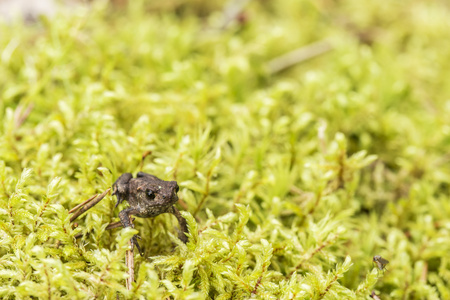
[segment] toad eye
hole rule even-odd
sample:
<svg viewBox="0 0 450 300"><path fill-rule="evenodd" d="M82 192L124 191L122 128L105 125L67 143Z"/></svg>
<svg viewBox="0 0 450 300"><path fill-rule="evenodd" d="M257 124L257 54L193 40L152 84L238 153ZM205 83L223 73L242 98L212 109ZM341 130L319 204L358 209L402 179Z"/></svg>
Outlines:
<svg viewBox="0 0 450 300"><path fill-rule="evenodd" d="M147 190L146 194L149 199L152 200L155 198L155 193L154 195L153 191L149 190Z"/></svg>
<svg viewBox="0 0 450 300"><path fill-rule="evenodd" d="M179 187L177 185L175 190L177 194L178 191L179 193Z"/></svg>

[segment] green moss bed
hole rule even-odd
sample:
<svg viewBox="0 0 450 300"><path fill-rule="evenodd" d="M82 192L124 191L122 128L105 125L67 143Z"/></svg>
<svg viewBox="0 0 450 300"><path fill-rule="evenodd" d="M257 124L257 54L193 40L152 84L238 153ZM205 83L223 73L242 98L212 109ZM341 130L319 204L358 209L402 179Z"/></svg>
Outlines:
<svg viewBox="0 0 450 300"><path fill-rule="evenodd" d="M450 7L448 1L311 0L249 1L236 19L224 23L227 2L175 1L132 1L111 5L104 1L91 2L88 7L76 5L69 11L26 24L16 21L0 24L0 299L372 299L446 299L450 298ZM111 193L72 224L68 210L89 198L106 191L123 172L154 174L164 180L176 180L180 186L178 207L189 224L188 244L178 241L178 223L174 215L164 214L151 219L135 218L135 229L105 229L108 224L118 221L118 213L129 205L125 201L115 209L116 198ZM135 254L135 281L130 291L126 287L125 255L131 235L139 233L144 255ZM275 68L284 54L296 49L310 53L316 44L326 45L325 50L294 62L290 68ZM378 270L371 259L377 254L388 260L387 270Z"/></svg>

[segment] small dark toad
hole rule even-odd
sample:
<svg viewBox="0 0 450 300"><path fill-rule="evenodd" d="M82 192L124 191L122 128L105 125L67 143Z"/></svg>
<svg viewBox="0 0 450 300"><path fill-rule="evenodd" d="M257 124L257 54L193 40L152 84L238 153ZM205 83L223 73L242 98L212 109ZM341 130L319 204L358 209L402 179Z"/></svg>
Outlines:
<svg viewBox="0 0 450 300"><path fill-rule="evenodd" d="M119 216L121 222L124 227L134 227L129 216L134 215L143 218L148 218L157 216L163 213L171 213L176 217L180 225L179 239L185 243L189 240L185 234L188 232L186 220L181 215L179 211L173 206L178 200L177 192L180 191L176 181L165 181L151 175L140 171L134 179L131 173L125 173L120 176L113 185L113 195L117 196L116 208L124 199L128 201L130 207L120 211ZM136 244L138 251L142 254L140 247L137 241L138 236L136 234L131 240L133 248Z"/></svg>

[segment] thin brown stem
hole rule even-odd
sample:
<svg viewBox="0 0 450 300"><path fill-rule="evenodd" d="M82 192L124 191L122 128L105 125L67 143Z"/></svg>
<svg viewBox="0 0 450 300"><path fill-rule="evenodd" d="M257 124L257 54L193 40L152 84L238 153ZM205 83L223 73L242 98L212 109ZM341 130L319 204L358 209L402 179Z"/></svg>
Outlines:
<svg viewBox="0 0 450 300"><path fill-rule="evenodd" d="M143 166L145 158L153 153L151 152L153 151L146 151L142 156L141 161L139 165L139 170L142 171Z"/></svg>
<svg viewBox="0 0 450 300"><path fill-rule="evenodd" d="M99 195L97 194L96 194L87 200L79 204L70 210L69 213L73 213L74 212L84 205L88 203L96 197Z"/></svg>
<svg viewBox="0 0 450 300"><path fill-rule="evenodd" d="M313 257L324 248L329 245L333 243L338 237L338 235L335 235L334 237L329 240L328 240L323 243L307 256L306 258L302 259L300 263L289 273L287 277L290 278L293 274L295 272L300 269L305 262L309 260Z"/></svg>
<svg viewBox="0 0 450 300"><path fill-rule="evenodd" d="M345 152L341 152L339 155L338 161L339 161L338 181L338 189L346 187L345 186L344 176L345 166Z"/></svg>
<svg viewBox="0 0 450 300"><path fill-rule="evenodd" d="M132 288L132 284L134 281L134 247L131 241L131 240L128 242L130 246L130 250L127 250L126 253L126 265L128 268L128 273L129 277L126 280L126 286L127 290L131 290Z"/></svg>
<svg viewBox="0 0 450 300"><path fill-rule="evenodd" d="M194 218L196 215L200 210L209 194L210 179L212 174L212 168L208 173L207 175L205 187L205 191L204 192L201 200L193 214Z"/></svg>
<svg viewBox="0 0 450 300"><path fill-rule="evenodd" d="M253 290L251 294L257 295L255 294L257 294L257 290L260 284L261 284L262 278L262 274L258 279Z"/></svg>
<svg viewBox="0 0 450 300"><path fill-rule="evenodd" d="M42 208L41 212L39 214L38 218L36 218L34 226L36 231L37 229L38 219L41 218L47 207L51 199L48 197L47 196L47 201L45 202L43 207Z"/></svg>
<svg viewBox="0 0 450 300"><path fill-rule="evenodd" d="M212 222L211 223L204 226L203 228L199 229L198 233L200 234L205 230L211 227L217 225L220 221L218 220L216 220Z"/></svg>
<svg viewBox="0 0 450 300"><path fill-rule="evenodd" d="M107 225L106 230L114 229L116 228L123 227L123 223L122 225L121 221L116 221L118 222L114 222Z"/></svg>
<svg viewBox="0 0 450 300"><path fill-rule="evenodd" d="M332 286L336 281L339 278L337 277L339 276L335 275L331 282L329 284L323 292L321 292L318 299L322 299L328 292Z"/></svg>
<svg viewBox="0 0 450 300"><path fill-rule="evenodd" d="M101 195L97 196L94 200L90 201L84 205L80 207L80 209L74 213L70 219L71 223L72 222L76 219L82 214L94 206L99 202L108 194L111 189L111 188L106 189Z"/></svg>
<svg viewBox="0 0 450 300"><path fill-rule="evenodd" d="M178 169L183 157L184 153L180 153L178 156L177 160L176 160L174 165L173 180L176 181L177 181L177 179Z"/></svg>
<svg viewBox="0 0 450 300"><path fill-rule="evenodd" d="M179 197L178 203L184 210L188 211L188 207L186 203L183 199Z"/></svg>
<svg viewBox="0 0 450 300"><path fill-rule="evenodd" d="M51 300L51 284L50 277L47 270L47 267L44 263L44 272L46 276L47 280L47 285L48 299Z"/></svg>
<svg viewBox="0 0 450 300"><path fill-rule="evenodd" d="M322 197L322 191L318 191L320 192L317 192L316 199L314 206L312 207L308 213L308 215L312 215L319 204L320 201Z"/></svg>

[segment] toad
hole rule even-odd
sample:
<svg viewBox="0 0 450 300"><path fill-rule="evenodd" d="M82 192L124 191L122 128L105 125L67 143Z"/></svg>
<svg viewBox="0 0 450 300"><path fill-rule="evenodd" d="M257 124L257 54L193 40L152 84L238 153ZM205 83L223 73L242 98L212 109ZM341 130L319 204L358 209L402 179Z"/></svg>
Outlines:
<svg viewBox="0 0 450 300"><path fill-rule="evenodd" d="M177 192L180 190L176 181L164 181L152 175L143 172L139 172L135 178L129 173L125 173L120 176L113 185L113 195L117 196L116 208L124 199L128 201L130 207L120 211L119 216L121 222L124 227L134 227L130 219L131 215L143 218L148 218L157 216L163 213L171 213L176 217L180 225L179 239L185 243L189 240L185 234L188 232L186 220L181 215L174 205L178 200ZM135 234L131 240L132 247L136 246L141 255L143 254L137 241L138 236Z"/></svg>

